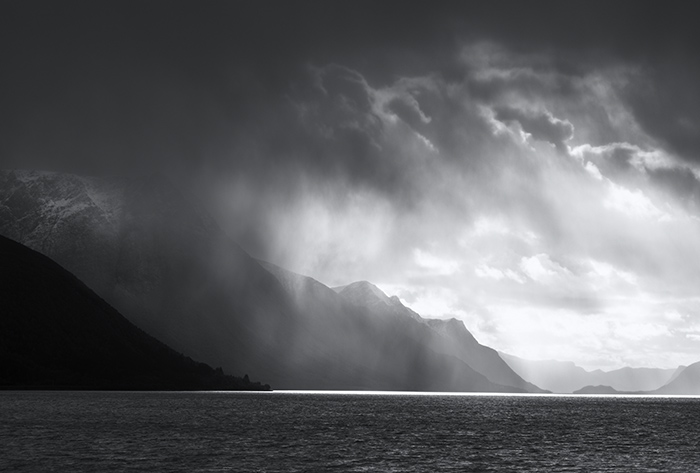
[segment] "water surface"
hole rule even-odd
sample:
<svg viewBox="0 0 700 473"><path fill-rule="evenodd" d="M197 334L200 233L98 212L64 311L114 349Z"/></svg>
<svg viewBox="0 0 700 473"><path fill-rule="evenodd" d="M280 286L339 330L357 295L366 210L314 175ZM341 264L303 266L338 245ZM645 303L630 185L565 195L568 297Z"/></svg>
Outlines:
<svg viewBox="0 0 700 473"><path fill-rule="evenodd" d="M60 392L0 392L0 471L36 472L41 471L193 471L197 472L248 471L287 472L324 471L448 471L471 472L493 471L590 472L594 471L687 472L700 468L700 398L447 395L324 393Z"/></svg>

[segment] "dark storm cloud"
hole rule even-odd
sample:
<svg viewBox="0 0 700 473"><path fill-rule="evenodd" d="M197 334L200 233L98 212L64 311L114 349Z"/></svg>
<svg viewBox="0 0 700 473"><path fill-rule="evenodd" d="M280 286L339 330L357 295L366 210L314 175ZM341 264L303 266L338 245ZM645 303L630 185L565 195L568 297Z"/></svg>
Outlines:
<svg viewBox="0 0 700 473"><path fill-rule="evenodd" d="M389 190L402 187L400 173L388 159L378 159L377 137L382 125L371 117L365 89L338 71L326 75L326 95L310 95L293 89L306 79L309 64L372 62L363 66L369 76L386 78L395 72L375 65L385 64L387 51L424 49L421 41L435 32L434 14L421 14L421 22L411 8L401 7L407 20L389 21L394 14L393 6L361 3L329 5L325 2L211 2L126 2L4 2L0 27L3 67L0 103L0 166L5 167L32 167L82 173L167 173L193 177L203 170L222 170L264 180L278 168L290 168L316 179L343 179ZM317 109L308 111L318 123L303 123L289 100L306 99ZM436 44L428 40L428 50Z"/></svg>
<svg viewBox="0 0 700 473"><path fill-rule="evenodd" d="M651 135L659 140L663 145L689 162L696 164L700 163L700 86L700 58L697 50L678 49L672 55L647 69L648 77L631 86L626 90L625 97L639 123Z"/></svg>
<svg viewBox="0 0 700 473"><path fill-rule="evenodd" d="M695 113L686 106L680 116L673 112L696 78L697 67L684 68L697 60L697 29L682 5L662 9L637 2L594 3L588 2L489 3L321 2L31 2L9 1L0 6L0 40L3 62L0 92L0 166L45 168L80 173L167 173L193 180L199 190L211 188L212 175L222 188L228 180L245 181L253 191L276 193L289 200L312 184L325 183L335 189L369 188L401 204L418 200L422 187L431 186L430 176L439 160L450 162L456 172L472 173L477 182L492 182L508 158L508 145L493 137L473 103L501 104L497 111L503 120L517 121L524 131L563 150L572 126L549 115L501 103L505 93L513 91L536 100L548 93L573 98L577 92L571 80L599 67L620 64L641 64L652 72L649 96L633 93L640 85L633 83L626 98L650 133L692 156L693 142L687 133L672 136L673 122L692 131ZM458 61L464 45L486 41L503 47L512 75L474 78L475 68ZM390 136L372 93L388 87L395 93L381 110L399 119ZM399 86L401 78L432 76L442 81L438 92ZM418 134L439 151L430 163L420 158ZM654 98L665 119L656 119L646 101ZM466 81L468 91L451 95L446 92ZM674 76L683 87L660 87ZM324 72L314 80L309 68ZM487 60L498 62L498 56L487 52Z"/></svg>
<svg viewBox="0 0 700 473"><path fill-rule="evenodd" d="M645 186L645 182L651 183L654 188L661 190L694 213L700 209L700 178L683 162L675 162L667 158L663 158L656 152L647 151L627 143L616 143L598 148L585 147L574 152L586 161L591 161L600 171L607 178L630 189L634 189Z"/></svg>
<svg viewBox="0 0 700 473"><path fill-rule="evenodd" d="M686 168L661 168L648 171L652 182L668 192L675 197L683 204L696 212L700 210L700 181L693 172Z"/></svg>
<svg viewBox="0 0 700 473"><path fill-rule="evenodd" d="M387 109L396 115L414 129L420 130L426 128L427 123L430 123L431 119L423 113L415 100L406 100L406 98L396 98L391 100L387 107Z"/></svg>
<svg viewBox="0 0 700 473"><path fill-rule="evenodd" d="M230 146L230 132L248 127L260 134L289 91L289 85L308 64L340 63L359 71L376 87L391 83L397 75L414 76L437 70L447 81L458 80L466 73L451 60L462 41L490 40L518 52L546 51L560 73L573 74L593 63L622 61L643 62L654 71L661 57L667 62L651 95L633 94L629 97L649 131L691 159L697 149L697 97L683 92L698 81L697 67L682 69L689 63L697 63L697 30L682 4L662 9L639 2L592 3L588 2L540 2L534 6L507 2L468 4L457 2L433 2L408 5L403 2L181 2L3 2L0 23L3 64L0 145L4 165L41 165L76 171L84 169L128 172L133 169L156 171L175 164L193 168L204 162L231 158L211 148ZM412 126L420 126L407 103L398 100L392 105ZM289 154L269 159L292 159ZM359 153L368 148L358 145Z"/></svg>
<svg viewBox="0 0 700 473"><path fill-rule="evenodd" d="M531 135L536 140L549 142L560 152L566 152L566 146L565 142L573 137L574 129L570 122L558 119L547 112L523 110L517 108L501 106L494 109L496 119L507 124L515 122L519 124L523 131Z"/></svg>
<svg viewBox="0 0 700 473"><path fill-rule="evenodd" d="M617 143L605 146L598 149L588 149L580 151L580 156L586 161L592 162L600 171L606 177L618 183L625 185L631 185L643 178L644 168L641 162L635 168L635 156L643 150L625 143Z"/></svg>
<svg viewBox="0 0 700 473"><path fill-rule="evenodd" d="M413 171L387 134L382 107L377 103L376 92L361 73L343 66L332 64L322 67L309 66L306 74L300 78L300 87L296 88L286 97L296 116L291 121L297 124L286 129L288 148L297 151L291 158L294 162L293 167L317 179L349 183L354 186L370 188L382 194L393 195L399 199L410 199L410 194L415 190L410 175ZM273 160L283 153L282 149L277 155L271 155Z"/></svg>

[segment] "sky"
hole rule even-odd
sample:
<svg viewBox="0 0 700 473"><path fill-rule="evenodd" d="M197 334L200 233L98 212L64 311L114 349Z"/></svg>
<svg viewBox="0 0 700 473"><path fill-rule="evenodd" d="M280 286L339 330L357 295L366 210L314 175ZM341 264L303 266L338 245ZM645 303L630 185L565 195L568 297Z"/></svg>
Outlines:
<svg viewBox="0 0 700 473"><path fill-rule="evenodd" d="M226 2L41 2L8 0L0 8L0 166L99 175L165 175L212 214L224 230L254 256L310 276L330 286L368 279L425 317L461 319L482 344L525 358L569 360L589 369L628 366L672 367L700 360L700 34L687 2L422 2Z"/></svg>

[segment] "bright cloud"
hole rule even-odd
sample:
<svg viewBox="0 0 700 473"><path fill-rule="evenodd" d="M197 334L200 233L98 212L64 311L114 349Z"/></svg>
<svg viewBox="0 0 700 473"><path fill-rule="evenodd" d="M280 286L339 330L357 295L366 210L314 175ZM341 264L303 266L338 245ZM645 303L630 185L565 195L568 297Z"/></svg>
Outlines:
<svg viewBox="0 0 700 473"><path fill-rule="evenodd" d="M670 217L662 212L639 189L632 191L621 186L610 183L608 190L608 194L603 202L604 207L618 211L627 216L638 218L649 218L659 220Z"/></svg>
<svg viewBox="0 0 700 473"><path fill-rule="evenodd" d="M425 317L461 317L479 341L520 356L571 360L591 368L690 363L700 350L696 332L683 330L683 324L700 316L700 305L688 302L700 285L700 268L689 262L700 259L700 186L697 170L643 131L624 98L625 91L644 71L624 65L563 73L548 55L522 55L492 43L475 43L462 48L452 59L461 73L452 76L433 71L378 80L363 71L336 64L311 67L312 92L291 97L304 131L312 142L324 176L294 194L277 220L269 220L278 262L331 284L344 284L361 278L373 281Z"/></svg>
<svg viewBox="0 0 700 473"><path fill-rule="evenodd" d="M555 262L546 254L539 254L529 257L523 257L520 263L520 267L523 272L534 281L545 284L553 282L558 278L567 277L571 272Z"/></svg>

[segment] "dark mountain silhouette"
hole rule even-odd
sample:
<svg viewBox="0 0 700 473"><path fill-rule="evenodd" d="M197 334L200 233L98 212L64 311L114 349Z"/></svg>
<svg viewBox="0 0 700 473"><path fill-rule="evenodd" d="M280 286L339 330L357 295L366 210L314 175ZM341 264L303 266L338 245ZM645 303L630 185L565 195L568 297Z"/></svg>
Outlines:
<svg viewBox="0 0 700 473"><path fill-rule="evenodd" d="M133 325L73 275L48 258L16 242L0 236L0 304L0 388L102 389L117 390L208 390L239 389L254 390L269 389L269 386L249 382L247 374L244 379L224 375L221 369L217 370L179 354Z"/></svg>
<svg viewBox="0 0 700 473"><path fill-rule="evenodd" d="M624 394L624 393L613 388L609 386L601 385L596 386L586 386L580 389L573 392L573 394Z"/></svg>
<svg viewBox="0 0 700 473"><path fill-rule="evenodd" d="M456 320L425 319L412 310L404 306L396 296L389 297L374 285L366 281L361 281L333 289L349 302L368 311L376 318L398 320L411 327L414 337L420 338L421 342L436 352L457 358L468 364L471 368L487 377L492 382L521 389L527 392L546 392L526 381L512 370L500 357L497 351L480 344L467 329L462 321Z"/></svg>
<svg viewBox="0 0 700 473"><path fill-rule="evenodd" d="M600 385L609 386L619 391L631 392L650 391L666 384L674 374L675 369L640 368L633 368L627 367L615 370L607 371L598 370L588 371L576 365L572 362L566 362L547 360L536 361L524 359L503 353L499 354L513 370L525 379L553 392L560 393L572 393L587 386L596 386Z"/></svg>
<svg viewBox="0 0 700 473"><path fill-rule="evenodd" d="M28 246L51 258L74 274L134 324L177 351L213 366L221 366L227 373L253 373L276 387L284 384L279 381L301 379L306 373L294 371L287 365L294 362L293 350L299 324L287 310L286 295L276 279L226 237L208 216L190 203L166 181L158 177L101 179L63 174L26 171L0 172L0 233Z"/></svg>
<svg viewBox="0 0 700 473"><path fill-rule="evenodd" d="M231 373L252 373L278 388L427 390L440 391L519 391L523 389L494 384L458 358L435 352L404 328L404 321L379 320L368 311L354 307L327 287L299 275L273 275L223 234L216 224L165 181L156 177L133 179L102 179L52 173L8 171L0 173L0 233L43 253L68 269L137 326L180 352Z"/></svg>

